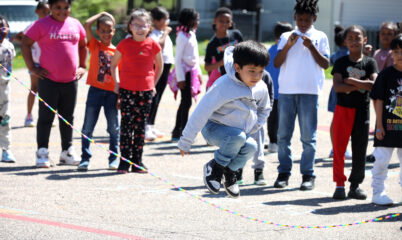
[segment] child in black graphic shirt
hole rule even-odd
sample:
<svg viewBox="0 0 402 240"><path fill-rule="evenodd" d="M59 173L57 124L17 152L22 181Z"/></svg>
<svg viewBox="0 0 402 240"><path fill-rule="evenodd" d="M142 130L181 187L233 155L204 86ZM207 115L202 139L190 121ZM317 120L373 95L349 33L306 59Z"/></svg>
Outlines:
<svg viewBox="0 0 402 240"><path fill-rule="evenodd" d="M228 8L222 7L217 10L215 14L215 18L213 22L213 27L215 34L210 40L207 46L205 58L205 69L208 73L209 77L207 84L207 90L215 81L215 80L226 73L223 64L223 59L224 51L228 46L232 46L238 43L243 41L243 37L240 31L233 29L232 15L232 11Z"/></svg>
<svg viewBox="0 0 402 240"><path fill-rule="evenodd" d="M402 34L400 34L391 41L392 57L394 61L394 65L384 69L379 75L372 89L370 96L374 100L374 105L376 113L376 133L374 141L375 150L373 154L376 160L372 170L373 183L372 181L373 195L372 202L379 205L390 205L394 202L386 195L384 182L387 177L388 167L394 148L396 148L399 160L402 167ZM399 182L402 188L402 173L401 171Z"/></svg>

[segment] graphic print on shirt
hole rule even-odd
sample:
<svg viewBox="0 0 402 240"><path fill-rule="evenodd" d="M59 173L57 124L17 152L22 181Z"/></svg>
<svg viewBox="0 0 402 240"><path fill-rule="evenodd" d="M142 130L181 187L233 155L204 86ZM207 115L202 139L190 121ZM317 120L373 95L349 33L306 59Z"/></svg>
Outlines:
<svg viewBox="0 0 402 240"><path fill-rule="evenodd" d="M97 79L99 82L106 83L110 83L112 80L111 72L110 67L112 56L106 52L102 51L99 51L99 67Z"/></svg>
<svg viewBox="0 0 402 240"><path fill-rule="evenodd" d="M366 75L366 74L365 70L352 67L353 66L349 66L348 68L347 66L347 71L349 75L349 77L359 79L359 80ZM365 93L366 90L362 89L358 90L362 93Z"/></svg>
<svg viewBox="0 0 402 240"><path fill-rule="evenodd" d="M12 68L12 64L11 66L12 60L12 54L9 49L1 48L0 57L0 64L3 66L11 72ZM6 71L2 69L0 69L0 73L2 78L7 79L10 77L10 74Z"/></svg>
<svg viewBox="0 0 402 240"><path fill-rule="evenodd" d="M389 99L390 103L390 104L385 106L385 108L389 111L387 112L392 112L392 113L400 118L402 118L402 78L397 81L399 85L396 89L390 89L391 95ZM400 120L401 121L402 123L402 120Z"/></svg>
<svg viewBox="0 0 402 240"><path fill-rule="evenodd" d="M236 45L238 42L238 40L233 40L235 41L229 42L227 43L217 47L216 49L218 54L223 53L224 53L224 52L227 47Z"/></svg>

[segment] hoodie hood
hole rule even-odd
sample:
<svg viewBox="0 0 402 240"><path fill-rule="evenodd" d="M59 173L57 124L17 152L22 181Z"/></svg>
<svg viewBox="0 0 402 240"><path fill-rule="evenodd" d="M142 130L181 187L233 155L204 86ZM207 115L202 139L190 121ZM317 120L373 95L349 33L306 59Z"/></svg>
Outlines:
<svg viewBox="0 0 402 240"><path fill-rule="evenodd" d="M230 46L225 49L224 56L224 67L226 71L226 73L229 77L231 79L238 84L245 85L241 80L236 77L236 71L234 67L234 63L233 54L234 46Z"/></svg>

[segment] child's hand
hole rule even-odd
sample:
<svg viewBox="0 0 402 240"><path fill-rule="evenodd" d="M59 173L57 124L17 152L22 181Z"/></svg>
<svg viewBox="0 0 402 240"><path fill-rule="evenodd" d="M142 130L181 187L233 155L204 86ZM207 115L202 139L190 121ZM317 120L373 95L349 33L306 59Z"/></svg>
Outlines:
<svg viewBox="0 0 402 240"><path fill-rule="evenodd" d="M184 81L179 81L181 82L177 82L177 87L182 90L186 87L186 82Z"/></svg>
<svg viewBox="0 0 402 240"><path fill-rule="evenodd" d="M47 77L48 73L49 72L45 69L40 67L35 67L31 70L30 71L32 74L37 76L42 79Z"/></svg>
<svg viewBox="0 0 402 240"><path fill-rule="evenodd" d="M81 79L84 75L86 71L86 69L81 67L79 67L76 71L76 80L77 80Z"/></svg>
<svg viewBox="0 0 402 240"><path fill-rule="evenodd" d="M156 97L157 92L155 88L153 88L153 94L152 92L154 98L155 95Z"/></svg>
<svg viewBox="0 0 402 240"><path fill-rule="evenodd" d="M119 97L118 96L116 104L116 108L119 110L120 109L120 105L121 101Z"/></svg>
<svg viewBox="0 0 402 240"><path fill-rule="evenodd" d="M287 44L289 47L292 47L297 41L299 37L299 35L295 33L292 33L288 39Z"/></svg>
<svg viewBox="0 0 402 240"><path fill-rule="evenodd" d="M383 140L385 135L386 135L385 131L382 125L378 127L377 126L376 135L377 139L379 140Z"/></svg>
<svg viewBox="0 0 402 240"><path fill-rule="evenodd" d="M201 86L203 82L202 80L202 76L203 75L199 74L198 77L200 84Z"/></svg>
<svg viewBox="0 0 402 240"><path fill-rule="evenodd" d="M189 152L186 152L179 148L181 156L184 157L185 155L189 155Z"/></svg>
<svg viewBox="0 0 402 240"><path fill-rule="evenodd" d="M306 36L302 36L301 38L303 39L303 44L306 48L310 49L313 45L312 41L311 40L311 39Z"/></svg>
<svg viewBox="0 0 402 240"><path fill-rule="evenodd" d="M119 83L115 83L115 87L113 91L114 93L119 94Z"/></svg>
<svg viewBox="0 0 402 240"><path fill-rule="evenodd" d="M171 33L170 32L172 31L172 28L168 26L166 26L164 30L164 31L167 35Z"/></svg>

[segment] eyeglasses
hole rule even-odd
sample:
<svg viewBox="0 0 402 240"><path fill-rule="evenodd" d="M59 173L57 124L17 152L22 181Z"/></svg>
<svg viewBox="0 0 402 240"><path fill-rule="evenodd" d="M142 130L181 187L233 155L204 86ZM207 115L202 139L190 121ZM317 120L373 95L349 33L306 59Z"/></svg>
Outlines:
<svg viewBox="0 0 402 240"><path fill-rule="evenodd" d="M133 24L130 24L133 28L138 30L141 29L145 29L149 27L149 24L141 25L135 24L131 23Z"/></svg>
<svg viewBox="0 0 402 240"><path fill-rule="evenodd" d="M3 32L9 30L9 28L7 27L1 27L0 30L1 31Z"/></svg>

